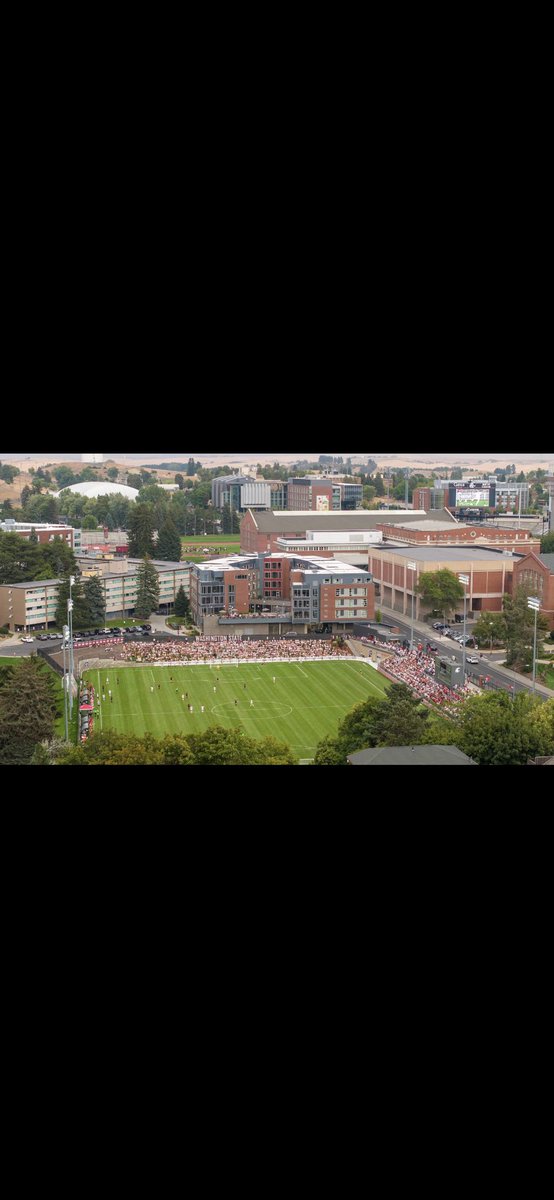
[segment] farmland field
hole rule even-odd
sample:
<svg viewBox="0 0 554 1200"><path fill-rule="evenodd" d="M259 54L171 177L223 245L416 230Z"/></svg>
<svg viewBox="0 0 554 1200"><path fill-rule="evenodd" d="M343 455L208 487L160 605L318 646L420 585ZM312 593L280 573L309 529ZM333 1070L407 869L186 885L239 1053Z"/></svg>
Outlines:
<svg viewBox="0 0 554 1200"><path fill-rule="evenodd" d="M298 759L313 759L317 744L323 736L336 734L339 722L354 705L372 696L382 698L389 685L376 670L363 662L337 659L331 662L258 663L215 666L205 664L171 667L139 666L86 671L85 675L100 697L100 715L96 720L96 729L109 729L141 735L147 732L159 737L176 733L186 734L203 732L217 724L260 739L269 734L288 744ZM102 701L101 684L107 700ZM193 706L193 713L188 712L187 703ZM114 698L109 701L108 688Z"/></svg>

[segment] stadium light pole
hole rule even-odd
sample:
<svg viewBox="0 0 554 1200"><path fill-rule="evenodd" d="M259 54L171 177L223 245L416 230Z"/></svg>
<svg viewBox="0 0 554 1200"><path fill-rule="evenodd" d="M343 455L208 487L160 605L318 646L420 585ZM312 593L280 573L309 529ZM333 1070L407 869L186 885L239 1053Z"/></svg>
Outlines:
<svg viewBox="0 0 554 1200"><path fill-rule="evenodd" d="M74 673L73 621L72 614L73 608L72 591L72 587L75 583L75 576L69 575L70 597L68 601L68 607L70 638L69 643L70 673L70 715L72 718L73 699L71 683Z"/></svg>
<svg viewBox="0 0 554 1200"><path fill-rule="evenodd" d="M411 632L410 651L413 652L414 630L414 579L412 575L412 613ZM407 563L407 569L411 569L413 573L417 570L416 561L411 561Z"/></svg>
<svg viewBox="0 0 554 1200"><path fill-rule="evenodd" d="M469 584L469 575L461 573L458 576L459 581L464 585L464 606L463 645L462 668L462 686L465 687L466 677L466 610L467 588Z"/></svg>
<svg viewBox="0 0 554 1200"><path fill-rule="evenodd" d="M62 643L63 659L63 679L64 701L64 715L65 737L66 742L69 740L68 735L68 719L67 704L68 700L67 695L67 686L68 680L66 668L66 658L65 654L67 641L69 630L68 625L63 625L63 639Z"/></svg>
<svg viewBox="0 0 554 1200"><path fill-rule="evenodd" d="M529 596L527 602L527 607L534 612L535 616L534 623L534 638L533 661L533 686L532 688L533 694L536 694L536 651L537 629L537 615L539 610L540 604L539 598Z"/></svg>

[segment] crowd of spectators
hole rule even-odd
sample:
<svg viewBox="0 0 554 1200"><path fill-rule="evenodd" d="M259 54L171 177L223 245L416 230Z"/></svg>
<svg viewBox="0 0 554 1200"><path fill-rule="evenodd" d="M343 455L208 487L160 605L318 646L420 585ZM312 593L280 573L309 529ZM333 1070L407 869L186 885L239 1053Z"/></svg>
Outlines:
<svg viewBox="0 0 554 1200"><path fill-rule="evenodd" d="M203 661L215 660L222 661L232 660L313 659L325 657L348 657L352 652L345 646L338 646L328 641L293 641L282 638L273 638L245 641L238 637L217 638L203 635L190 642L170 641L124 645L121 654L121 661L154 662Z"/></svg>
<svg viewBox="0 0 554 1200"><path fill-rule="evenodd" d="M435 679L435 658L418 647L411 651L395 642L379 642L380 648L386 648L393 652L381 665L387 674L404 683L423 700L438 706L451 713L469 696L476 693L473 685L469 684L452 690Z"/></svg>

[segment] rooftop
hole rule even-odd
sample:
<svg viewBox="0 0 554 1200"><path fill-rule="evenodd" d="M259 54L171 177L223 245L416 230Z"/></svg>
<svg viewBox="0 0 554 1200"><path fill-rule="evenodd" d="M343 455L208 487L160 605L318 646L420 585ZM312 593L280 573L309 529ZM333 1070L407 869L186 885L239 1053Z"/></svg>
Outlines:
<svg viewBox="0 0 554 1200"><path fill-rule="evenodd" d="M57 577L53 579L46 579L34 581L28 581L16 583L11 583L1 584L0 586L11 588L19 588L26 589L40 587L58 585L63 581Z"/></svg>
<svg viewBox="0 0 554 1200"><path fill-rule="evenodd" d="M347 761L352 765L447 765L451 766L470 765L478 765L455 746L429 744L412 747L383 747L365 750L349 755Z"/></svg>
<svg viewBox="0 0 554 1200"><path fill-rule="evenodd" d="M380 545L371 548L371 554L377 554L384 551L389 555L396 555L403 558L424 561L430 560L435 561L440 560L456 562L481 561L501 564L504 560L517 561L526 555L522 545L522 553L515 553L480 547L470 544L466 547L449 547L433 543L425 546L398 547L389 546L384 548Z"/></svg>
<svg viewBox="0 0 554 1200"><path fill-rule="evenodd" d="M309 530L319 533L327 531L338 531L372 530L383 524L404 523L422 519L421 512L402 509L376 510L344 510L332 512L320 512L309 510L259 512L248 509L259 532L269 532L296 533ZM456 519L445 509L437 510L435 518L439 523L439 527L457 525Z"/></svg>
<svg viewBox="0 0 554 1200"><path fill-rule="evenodd" d="M547 566L550 571L554 573L554 553L549 553L545 554L541 554L538 556L541 562Z"/></svg>

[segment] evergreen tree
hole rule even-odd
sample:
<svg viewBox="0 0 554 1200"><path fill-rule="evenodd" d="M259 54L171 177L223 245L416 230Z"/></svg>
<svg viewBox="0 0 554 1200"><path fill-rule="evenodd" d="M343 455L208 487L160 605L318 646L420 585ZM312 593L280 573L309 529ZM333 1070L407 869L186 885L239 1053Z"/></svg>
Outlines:
<svg viewBox="0 0 554 1200"><path fill-rule="evenodd" d="M154 557L154 543L153 539L154 523L151 505L136 503L132 511L128 528L129 542L129 556L135 558Z"/></svg>
<svg viewBox="0 0 554 1200"><path fill-rule="evenodd" d="M84 598L87 609L87 625L98 626L103 625L105 618L105 608L104 591L99 576L92 576L84 582L83 588Z"/></svg>
<svg viewBox="0 0 554 1200"><path fill-rule="evenodd" d="M159 529L159 534L156 549L156 558L168 561L179 562L181 557L181 544L180 537L172 517L167 515L164 522Z"/></svg>
<svg viewBox="0 0 554 1200"><path fill-rule="evenodd" d="M187 617L190 611L190 603L184 591L183 585L181 584L176 594L175 605L174 611L176 616L181 617Z"/></svg>
<svg viewBox="0 0 554 1200"><path fill-rule="evenodd" d="M34 527L32 527L30 533L28 541L32 544L38 544L39 540Z"/></svg>
<svg viewBox="0 0 554 1200"><path fill-rule="evenodd" d="M383 479L381 473L377 473L374 478L374 481L376 489L376 493L377 497L381 497L385 495L385 488Z"/></svg>
<svg viewBox="0 0 554 1200"><path fill-rule="evenodd" d="M52 737L58 708L55 678L36 656L20 660L16 669L0 693L0 764L21 764L30 762L37 742Z"/></svg>
<svg viewBox="0 0 554 1200"><path fill-rule="evenodd" d="M178 486L180 490L184 490L184 478L181 473L177 473L174 478L174 481Z"/></svg>
<svg viewBox="0 0 554 1200"><path fill-rule="evenodd" d="M146 556L137 573L137 598L135 608L135 615L141 619L147 619L153 611L157 611L159 603L159 576L150 559Z"/></svg>
<svg viewBox="0 0 554 1200"><path fill-rule="evenodd" d="M73 602L72 624L74 631L86 628L89 623L88 607L85 600L81 581L75 576L76 581L71 590ZM60 583L55 614L55 623L57 628L61 630L64 624L69 624L67 602L70 597L69 575Z"/></svg>

